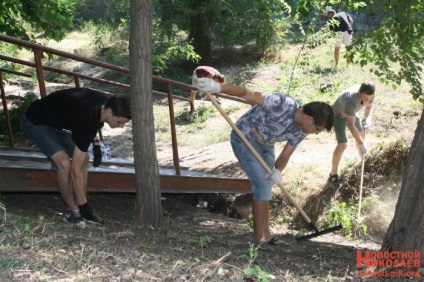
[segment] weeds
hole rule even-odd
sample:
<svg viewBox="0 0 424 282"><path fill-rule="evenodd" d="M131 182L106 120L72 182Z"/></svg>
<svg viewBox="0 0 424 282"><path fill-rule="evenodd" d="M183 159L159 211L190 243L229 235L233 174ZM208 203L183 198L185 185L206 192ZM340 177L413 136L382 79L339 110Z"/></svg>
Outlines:
<svg viewBox="0 0 424 282"><path fill-rule="evenodd" d="M368 227L362 220L357 220L357 214L358 208L356 204L351 201L347 202L349 203L344 202L333 204L329 203L326 207L327 218L325 222L326 228L327 228L341 224L343 225L343 233L346 237L350 239L353 237L360 237L360 235L366 235Z"/></svg>
<svg viewBox="0 0 424 282"><path fill-rule="evenodd" d="M2 212L4 216L4 222L5 224L7 219L6 212L6 207L4 203L0 202L0 212Z"/></svg>
<svg viewBox="0 0 424 282"><path fill-rule="evenodd" d="M196 132L205 126L205 122L209 119L216 110L213 106L209 106L201 105L195 110L191 123L186 126L186 129L188 133L194 133Z"/></svg>
<svg viewBox="0 0 424 282"><path fill-rule="evenodd" d="M168 233L171 231L171 227L172 223L171 217L169 214L166 218L164 229L165 232Z"/></svg>
<svg viewBox="0 0 424 282"><path fill-rule="evenodd" d="M201 237L200 240L201 253L201 257L205 256L203 252L205 248L213 242L213 238L208 235L205 235Z"/></svg>
<svg viewBox="0 0 424 282"><path fill-rule="evenodd" d="M247 224L249 228L253 230L254 226L253 214L251 212L248 217L248 219Z"/></svg>
<svg viewBox="0 0 424 282"><path fill-rule="evenodd" d="M204 143L204 145L209 145L216 144L221 142L228 141L230 137L230 132L229 128L226 130L224 130L216 133L208 134Z"/></svg>
<svg viewBox="0 0 424 282"><path fill-rule="evenodd" d="M0 273L8 273L12 271L19 263L16 259L5 257L0 257Z"/></svg>
<svg viewBox="0 0 424 282"><path fill-rule="evenodd" d="M250 279L254 279L258 281L265 282L271 280L276 279L276 277L266 271L262 270L260 266L256 265L253 265L258 255L258 250L256 246L250 243L249 248L249 264L247 268L244 271L245 278Z"/></svg>

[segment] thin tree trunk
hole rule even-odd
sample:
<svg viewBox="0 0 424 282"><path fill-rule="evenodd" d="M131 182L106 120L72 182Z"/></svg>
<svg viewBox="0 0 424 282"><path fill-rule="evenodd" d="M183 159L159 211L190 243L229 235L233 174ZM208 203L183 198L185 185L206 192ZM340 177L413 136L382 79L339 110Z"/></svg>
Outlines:
<svg viewBox="0 0 424 282"><path fill-rule="evenodd" d="M159 227L162 219L160 181L156 150L154 125L153 110L152 85L152 0L146 0L140 1L136 0L131 0L131 23L130 46L130 79L132 102L133 146L135 162L136 194L137 194L136 207L136 219L138 224Z"/></svg>
<svg viewBox="0 0 424 282"><path fill-rule="evenodd" d="M394 251L413 252L417 250L421 252L421 266L424 266L424 188L424 110L418 124L409 154L406 166L403 175L402 185L394 216L386 234L382 247L382 251Z"/></svg>
<svg viewBox="0 0 424 282"><path fill-rule="evenodd" d="M191 22L189 34L189 39L193 41L193 45L195 50L201 57L200 64L207 65L211 64L212 52L211 41L209 36L208 31L211 25L209 17L202 12L205 6L209 4L210 0L197 0L192 2L192 15L190 21Z"/></svg>

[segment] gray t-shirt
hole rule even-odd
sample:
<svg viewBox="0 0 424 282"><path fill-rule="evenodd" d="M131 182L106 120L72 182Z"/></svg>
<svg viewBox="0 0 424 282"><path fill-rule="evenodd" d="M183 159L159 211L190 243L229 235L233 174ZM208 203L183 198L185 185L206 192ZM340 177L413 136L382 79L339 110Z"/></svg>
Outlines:
<svg viewBox="0 0 424 282"><path fill-rule="evenodd" d="M374 100L374 94L372 97L367 103L361 103L358 92L360 87L360 84L349 87L342 93L337 99L332 106L334 111L335 117L342 118L346 118L349 116L355 116L358 111L364 107L368 103L372 104Z"/></svg>
<svg viewBox="0 0 424 282"><path fill-rule="evenodd" d="M290 97L280 93L266 94L263 105L255 105L240 118L236 123L241 132L244 134L247 139L256 141L264 145L273 146L276 142L283 141L287 141L291 146L296 147L307 135L300 129L295 126L294 120L296 111L300 106L295 100Z"/></svg>

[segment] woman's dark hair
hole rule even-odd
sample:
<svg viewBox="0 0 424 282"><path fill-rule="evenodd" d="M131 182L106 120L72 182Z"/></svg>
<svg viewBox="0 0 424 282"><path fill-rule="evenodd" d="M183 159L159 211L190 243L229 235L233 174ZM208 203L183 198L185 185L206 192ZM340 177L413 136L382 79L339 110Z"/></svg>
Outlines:
<svg viewBox="0 0 424 282"><path fill-rule="evenodd" d="M315 102L311 102L303 106L303 110L306 115L313 117L314 121L317 126L324 126L328 132L329 131L330 131L333 125L334 115L334 113L332 107L328 104L324 102L317 101Z"/></svg>
<svg viewBox="0 0 424 282"><path fill-rule="evenodd" d="M132 118L131 113L131 101L130 96L124 95L112 95L108 100L104 106L104 108L110 108L112 111L113 115L117 116L118 117L122 117L126 118L130 120Z"/></svg>

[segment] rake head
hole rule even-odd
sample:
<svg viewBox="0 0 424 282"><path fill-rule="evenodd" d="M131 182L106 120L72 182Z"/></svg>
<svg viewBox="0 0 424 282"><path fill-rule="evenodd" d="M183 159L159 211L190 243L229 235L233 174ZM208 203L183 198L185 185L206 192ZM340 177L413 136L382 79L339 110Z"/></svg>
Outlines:
<svg viewBox="0 0 424 282"><path fill-rule="evenodd" d="M297 238L296 239L297 241L301 241L316 237L326 234L331 233L335 231L343 229L343 227L344 226L340 225L330 228L320 231L311 223L309 224L313 226L312 228L315 230L315 233Z"/></svg>

